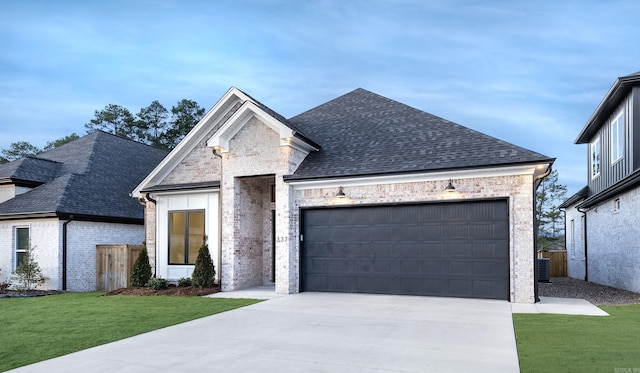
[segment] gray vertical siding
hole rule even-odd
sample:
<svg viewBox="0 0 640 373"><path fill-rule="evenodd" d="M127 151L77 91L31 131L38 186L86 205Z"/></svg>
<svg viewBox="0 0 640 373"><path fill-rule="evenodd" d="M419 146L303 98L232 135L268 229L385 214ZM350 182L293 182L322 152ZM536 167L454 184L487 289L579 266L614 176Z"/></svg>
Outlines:
<svg viewBox="0 0 640 373"><path fill-rule="evenodd" d="M640 87L634 87L632 91L631 97L631 102L632 110L630 111L631 117L629 120L630 137L633 141L632 154L632 162L633 160L632 170L636 170L640 168Z"/></svg>
<svg viewBox="0 0 640 373"><path fill-rule="evenodd" d="M638 95L637 86L621 103L611 114L601 126L597 134L592 141L598 136L600 137L601 146L600 175L595 178L591 178L591 168L589 163L589 183L592 193L596 194L609 187L627 176L633 171L634 159L634 155L639 153L634 151L634 147L638 146L639 141L635 141L634 134L639 131L633 131L633 126L638 124L633 124L634 112L634 96ZM624 119L624 133L623 131L624 144L623 155L621 159L612 164L611 147L611 122L622 111ZM590 161L591 152L589 147L588 152Z"/></svg>

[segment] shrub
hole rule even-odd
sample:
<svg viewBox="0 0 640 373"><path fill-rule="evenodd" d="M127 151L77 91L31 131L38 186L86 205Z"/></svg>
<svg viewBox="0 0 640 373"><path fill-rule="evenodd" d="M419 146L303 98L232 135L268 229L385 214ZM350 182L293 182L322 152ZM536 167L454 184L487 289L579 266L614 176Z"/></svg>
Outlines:
<svg viewBox="0 0 640 373"><path fill-rule="evenodd" d="M214 287L215 276L216 272L209 252L206 235L203 239L203 243L199 250L194 269L192 275L193 285L200 287Z"/></svg>
<svg viewBox="0 0 640 373"><path fill-rule="evenodd" d="M149 280L147 285L150 289L155 290L159 290L168 288L169 284L167 280L159 277L154 277Z"/></svg>
<svg viewBox="0 0 640 373"><path fill-rule="evenodd" d="M138 256L131 271L131 286L136 286L143 287L148 283L152 276L151 267L149 263L149 259L148 254L146 247L144 247Z"/></svg>
<svg viewBox="0 0 640 373"><path fill-rule="evenodd" d="M7 289L11 286L11 282L9 281L0 280L0 292L1 292ZM1 268L0 271L1 273Z"/></svg>
<svg viewBox="0 0 640 373"><path fill-rule="evenodd" d="M191 278L180 278L178 281L178 286L181 287L187 287L192 286L192 282Z"/></svg>
<svg viewBox="0 0 640 373"><path fill-rule="evenodd" d="M27 249L24 256L23 261L19 264L14 273L13 279L17 281L15 288L20 291L26 291L33 290L44 283L46 279L42 272L42 270L37 262L33 253L35 250L35 246Z"/></svg>

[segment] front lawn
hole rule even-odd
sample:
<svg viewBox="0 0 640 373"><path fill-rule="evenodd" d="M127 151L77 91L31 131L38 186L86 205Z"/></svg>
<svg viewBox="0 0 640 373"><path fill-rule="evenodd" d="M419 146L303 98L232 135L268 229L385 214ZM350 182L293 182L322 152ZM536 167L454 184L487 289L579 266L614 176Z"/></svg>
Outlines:
<svg viewBox="0 0 640 373"><path fill-rule="evenodd" d="M102 297L100 293L67 293L63 294L33 298L22 298L0 299L0 346L2 346L2 356L0 360L0 371L3 371L125 338L153 330L226 311L258 302L258 300L191 297L180 297L158 296L151 297L119 296Z"/></svg>
<svg viewBox="0 0 640 373"><path fill-rule="evenodd" d="M601 306L610 316L604 317L537 314L517 314L513 315L521 372L640 372L640 305L629 305L625 306Z"/></svg>

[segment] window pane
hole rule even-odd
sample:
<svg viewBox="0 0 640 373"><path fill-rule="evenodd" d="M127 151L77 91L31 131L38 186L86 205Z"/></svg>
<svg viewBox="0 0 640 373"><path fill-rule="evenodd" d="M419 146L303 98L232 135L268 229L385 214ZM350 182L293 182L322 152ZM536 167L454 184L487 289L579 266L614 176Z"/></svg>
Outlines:
<svg viewBox="0 0 640 373"><path fill-rule="evenodd" d="M188 264L195 264L198 252L203 243L203 238L205 233L204 218L204 211L194 211L189 213L189 243Z"/></svg>
<svg viewBox="0 0 640 373"><path fill-rule="evenodd" d="M24 262L26 254L26 252L17 252L16 255L16 268L22 263Z"/></svg>
<svg viewBox="0 0 640 373"><path fill-rule="evenodd" d="M623 150L623 144L624 140L623 136L624 128L624 120L622 116L619 116L616 120L612 122L611 129L611 146L612 162L622 158Z"/></svg>
<svg viewBox="0 0 640 373"><path fill-rule="evenodd" d="M598 138L591 146L592 159L591 160L592 172L592 176L597 176L600 172L600 141Z"/></svg>
<svg viewBox="0 0 640 373"><path fill-rule="evenodd" d="M28 250L29 242L29 228L16 228L16 250Z"/></svg>
<svg viewBox="0 0 640 373"><path fill-rule="evenodd" d="M169 264L183 264L185 261L185 212L169 212Z"/></svg>

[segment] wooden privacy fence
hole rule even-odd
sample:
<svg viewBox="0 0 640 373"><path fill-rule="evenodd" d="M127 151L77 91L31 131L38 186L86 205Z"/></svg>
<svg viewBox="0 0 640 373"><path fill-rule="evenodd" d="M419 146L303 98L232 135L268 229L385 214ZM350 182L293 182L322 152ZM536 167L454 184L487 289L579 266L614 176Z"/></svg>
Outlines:
<svg viewBox="0 0 640 373"><path fill-rule="evenodd" d="M538 258L546 258L550 259L550 277L567 277L567 254L566 250L551 250L549 251L542 251L538 252Z"/></svg>
<svg viewBox="0 0 640 373"><path fill-rule="evenodd" d="M99 291L109 291L130 286L130 272L138 256L144 247L144 245L133 245L119 244L117 245L96 245L96 289Z"/></svg>

